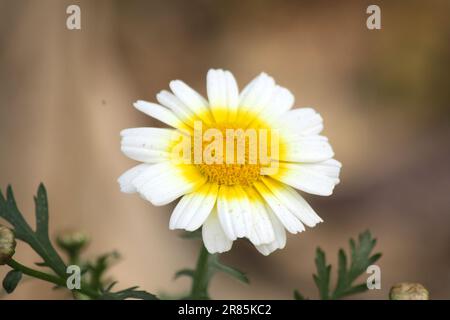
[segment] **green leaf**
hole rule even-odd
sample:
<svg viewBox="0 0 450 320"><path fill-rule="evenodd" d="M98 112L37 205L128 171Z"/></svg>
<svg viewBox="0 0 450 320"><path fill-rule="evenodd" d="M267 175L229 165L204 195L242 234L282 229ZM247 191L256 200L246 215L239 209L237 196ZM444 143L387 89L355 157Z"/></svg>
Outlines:
<svg viewBox="0 0 450 320"><path fill-rule="evenodd" d="M35 265L41 267L48 267L48 265L44 262L35 262Z"/></svg>
<svg viewBox="0 0 450 320"><path fill-rule="evenodd" d="M106 286L106 282L104 279L104 277L109 268L120 259L119 253L115 251L108 253L104 254L96 258L94 262L88 262L84 268L85 268L84 274L88 275L90 285L93 289L98 290L102 290Z"/></svg>
<svg viewBox="0 0 450 320"><path fill-rule="evenodd" d="M361 275L365 273L368 267L373 264L381 258L381 253L371 254L376 244L376 239L373 238L369 231L365 231L358 236L358 242L351 238L349 241L350 253L348 256L343 249L339 249L338 256L337 279L334 291L330 293L330 281L331 265L327 265L325 253L317 247L315 260L317 272L313 276L316 285L319 291L320 298L324 300L329 299L339 299L353 294L365 292L368 289L366 283L363 283L355 285L354 283ZM294 298L303 297L297 295L299 291L294 291ZM347 261L350 256L350 263Z"/></svg>
<svg viewBox="0 0 450 320"><path fill-rule="evenodd" d="M37 194L34 198L35 204L36 226L35 231L30 227L17 207L12 188L8 186L6 192L6 198L0 189L0 217L4 219L12 225L16 238L25 242L44 260L35 264L38 266L47 267L53 270L56 276L48 274L29 268L11 260L9 265L15 269L8 273L3 282L3 286L7 292L12 292L20 280L22 274L19 270L32 277L44 280L56 284L55 289L62 287L59 283L64 283L67 278L66 269L66 265L52 245L48 232L49 230L49 219L47 195L44 185L40 183ZM110 291L115 283L108 285L110 282L103 279L104 274L107 270L119 257L118 253L114 252L99 256L93 263L81 264L83 276L89 277L90 283L84 282L82 290L74 293L81 297L99 298L112 299L125 299L129 298L142 299L156 299L155 296L145 291L139 290L135 287L120 291L112 294ZM107 291L102 289L107 286Z"/></svg>
<svg viewBox="0 0 450 320"><path fill-rule="evenodd" d="M10 270L7 274L4 279L2 284L5 291L9 294L13 292L22 278L22 272L14 270Z"/></svg>
<svg viewBox="0 0 450 320"><path fill-rule="evenodd" d="M140 290L135 290L139 287L135 286L124 290L113 293L111 292L107 292L99 298L105 300L123 300L128 299L153 300L158 300L158 298L154 295L146 291Z"/></svg>
<svg viewBox="0 0 450 320"><path fill-rule="evenodd" d="M368 290L367 285L367 283L362 283L355 286L353 286L346 291L345 292L345 296L346 296L350 295L364 292Z"/></svg>
<svg viewBox="0 0 450 320"><path fill-rule="evenodd" d="M365 271L370 264L370 254L376 244L376 240L372 239L371 235L369 231L365 231L359 235L357 244L352 240L353 244L351 251L352 262L348 274L349 278L349 282L353 281L360 275L365 272Z"/></svg>
<svg viewBox="0 0 450 320"><path fill-rule="evenodd" d="M182 269L175 273L174 279L176 279L182 276L185 276L193 278L195 274L194 270L190 269Z"/></svg>
<svg viewBox="0 0 450 320"><path fill-rule="evenodd" d="M130 291L122 293L121 294L121 298L123 299L134 298L132 299L151 300L158 300L158 298L154 295L146 291L140 290L132 290L134 291Z"/></svg>
<svg viewBox="0 0 450 320"><path fill-rule="evenodd" d="M112 289L117 283L117 281L114 281L106 287L105 292L110 292Z"/></svg>
<svg viewBox="0 0 450 320"><path fill-rule="evenodd" d="M317 248L316 253L316 257L315 262L316 264L317 274L313 275L314 280L317 287L319 291L319 294L322 300L326 300L329 299L329 291L330 281L331 265L326 265L326 259L324 251L320 248Z"/></svg>
<svg viewBox="0 0 450 320"><path fill-rule="evenodd" d="M34 197L36 216L36 234L39 238L44 239L49 239L48 232L49 217L48 214L48 206L47 195L46 190L42 183L41 183L38 188L37 196Z"/></svg>
<svg viewBox="0 0 450 320"><path fill-rule="evenodd" d="M332 299L339 299L346 296L358 293L364 292L368 289L366 283L355 285L353 284L361 275L365 273L368 267L374 263L381 257L381 253L371 254L376 244L376 239L373 238L369 231L365 231L358 236L358 240L357 242L353 239L349 240L351 262L349 268L347 269L346 254L341 248L339 252L339 268L337 284L335 289L332 295Z"/></svg>
<svg viewBox="0 0 450 320"><path fill-rule="evenodd" d="M48 233L48 207L46 191L44 185L40 184L37 195L35 198L36 214L36 232L30 227L17 207L11 186L7 186L6 200L0 190L0 216L7 221L13 226L16 237L30 245L37 254L39 254L44 261L43 262L62 278L66 278L66 268L65 264L51 244Z"/></svg>
<svg viewBox="0 0 450 320"><path fill-rule="evenodd" d="M294 298L294 300L305 300L305 298L298 290L294 290L293 294Z"/></svg>
<svg viewBox="0 0 450 320"><path fill-rule="evenodd" d="M378 254L375 254L369 258L369 265L372 265L373 264L380 259L382 255L381 253L376 253Z"/></svg>
<svg viewBox="0 0 450 320"><path fill-rule="evenodd" d="M227 274L243 282L248 284L249 280L247 276L242 272L237 269L223 264L219 261L218 256L219 255L214 255L215 259L213 259L211 263L211 267L215 270L226 273Z"/></svg>
<svg viewBox="0 0 450 320"><path fill-rule="evenodd" d="M347 285L347 257L343 249L340 249L338 253L338 278L336 286L335 292L338 292L345 289Z"/></svg>
<svg viewBox="0 0 450 320"><path fill-rule="evenodd" d="M0 189L0 216L7 221L14 227L14 231L16 238L22 240L27 237L28 234L33 232L28 225L19 211L16 205L11 187L12 186L7 186L6 199Z"/></svg>

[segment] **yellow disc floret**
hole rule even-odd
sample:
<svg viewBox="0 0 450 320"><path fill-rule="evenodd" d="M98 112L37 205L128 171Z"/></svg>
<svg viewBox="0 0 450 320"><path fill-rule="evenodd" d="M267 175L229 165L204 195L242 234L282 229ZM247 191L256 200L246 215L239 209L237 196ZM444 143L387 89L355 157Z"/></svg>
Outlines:
<svg viewBox="0 0 450 320"><path fill-rule="evenodd" d="M261 178L263 170L273 164L273 160L278 160L278 138L275 140L273 133L269 126L258 120L256 116L252 116L247 113L244 118L231 120L227 118L223 119L215 119L214 123L205 123L194 118L191 122L193 129L191 136L184 140L184 145L178 145L176 151L184 154L188 153L188 162L196 167L201 175L205 177L208 182L231 186L235 185L250 186ZM254 118L248 125L248 118ZM277 148L273 148L276 144Z"/></svg>

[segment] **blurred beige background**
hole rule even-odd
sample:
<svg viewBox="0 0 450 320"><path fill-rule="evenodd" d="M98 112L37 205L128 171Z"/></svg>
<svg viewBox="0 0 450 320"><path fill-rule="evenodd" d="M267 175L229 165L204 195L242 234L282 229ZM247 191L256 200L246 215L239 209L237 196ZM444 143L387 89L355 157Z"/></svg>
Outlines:
<svg viewBox="0 0 450 320"><path fill-rule="evenodd" d="M0 187L4 190L9 182L13 185L20 208L32 220L33 196L39 182L44 182L49 192L52 235L67 229L82 229L94 236L87 257L117 249L124 258L109 272L124 287L138 284L150 292L178 293L189 288L188 279L173 280L174 271L195 264L198 244L181 239L167 228L171 206L156 208L136 196L121 194L115 179L134 163L120 153L119 132L122 128L155 125L154 121L132 108L132 102L138 99L155 100L156 93L168 87L169 80L180 78L204 93L206 72L210 67L230 69L235 75L241 87L261 71L267 72L296 95L296 106L314 106L325 119L325 134L329 137L343 166L341 183L332 197L307 197L326 222L300 235L290 235L285 249L265 258L244 241L239 241L222 260L247 272L251 280L250 287L220 274L213 281L211 291L214 298L290 299L294 287L313 299L318 296L312 280L314 248L321 246L335 263L338 247L347 246L347 239L368 228L379 240L378 250L384 254L379 263L382 271L382 289L356 296L365 299L384 299L393 283L401 281L419 281L429 288L432 299L450 298L450 156L449 141L450 25L448 1L337 1L332 7L329 1L222 0L132 1L0 0ZM63 299L69 296L36 279L23 283L9 299ZM367 5L379 4L382 12L382 30L370 31L365 27ZM82 31L66 30L66 6L77 3L81 8ZM17 260L32 264L36 259L24 245L18 245ZM0 277L8 270L0 268Z"/></svg>

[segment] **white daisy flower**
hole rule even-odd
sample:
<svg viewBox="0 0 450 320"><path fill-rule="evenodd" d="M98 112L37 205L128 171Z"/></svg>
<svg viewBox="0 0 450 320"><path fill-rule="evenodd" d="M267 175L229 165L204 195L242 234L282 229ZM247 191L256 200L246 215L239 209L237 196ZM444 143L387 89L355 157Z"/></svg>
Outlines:
<svg viewBox="0 0 450 320"><path fill-rule="evenodd" d="M140 111L166 124L172 128L135 128L122 130L121 149L125 155L142 163L125 172L118 180L122 191L126 193L138 193L157 207L165 205L181 197L170 218L169 228L193 231L201 227L204 244L210 253L223 252L230 250L235 239L248 238L262 254L266 255L286 245L286 230L294 234L305 230L305 226L313 227L322 220L295 189L312 194L327 196L332 194L334 186L339 183L340 162L333 159L334 153L326 137L319 135L323 128L321 116L311 108L292 109L295 99L290 91L276 84L272 77L262 73L249 83L240 93L235 79L229 71L210 69L207 75L207 100L181 80L170 81L171 92L163 90L156 97L160 104L138 101L133 105Z"/></svg>

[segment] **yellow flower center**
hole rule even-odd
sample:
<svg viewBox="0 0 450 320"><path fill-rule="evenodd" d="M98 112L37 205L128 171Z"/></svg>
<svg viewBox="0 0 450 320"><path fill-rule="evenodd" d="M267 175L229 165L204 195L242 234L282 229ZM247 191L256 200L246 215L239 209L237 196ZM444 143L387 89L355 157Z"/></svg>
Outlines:
<svg viewBox="0 0 450 320"><path fill-rule="evenodd" d="M224 163L218 164L200 164L196 165L202 175L203 175L207 178L208 182L212 182L216 183L220 185L226 185L230 186L235 185L251 186L254 182L260 179L261 175L261 164L251 164L247 161L242 164L233 163L231 164Z"/></svg>
<svg viewBox="0 0 450 320"><path fill-rule="evenodd" d="M188 154L188 163L193 164L200 174L206 178L208 182L231 186L235 185L250 186L260 179L266 169L271 167L279 158L279 139L278 134L262 121L248 112L243 116L239 116L231 122L225 112L221 120L215 113L215 120L208 124L195 118L188 122L192 129L191 136L184 140L185 145L178 147L176 154L181 150L183 154Z"/></svg>

